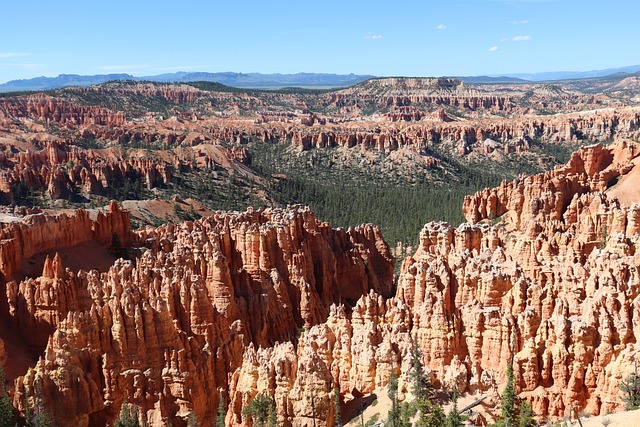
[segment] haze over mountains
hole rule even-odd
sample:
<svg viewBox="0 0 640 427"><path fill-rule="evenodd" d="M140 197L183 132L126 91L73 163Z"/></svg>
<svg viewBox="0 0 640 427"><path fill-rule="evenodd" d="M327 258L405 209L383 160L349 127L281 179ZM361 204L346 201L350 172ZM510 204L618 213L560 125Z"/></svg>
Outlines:
<svg viewBox="0 0 640 427"><path fill-rule="evenodd" d="M351 86L376 76L350 74L346 75L321 73L272 74L252 73L222 72L211 73L207 72L178 72L157 75L136 77L126 73L91 75L61 74L56 77L39 77L28 79L13 80L0 85L0 92L30 91L47 90L73 86L88 86L104 83L108 81L149 81L165 83L180 83L200 81L216 82L229 86L247 88L278 88L292 86L314 88L342 87ZM460 77L464 82L473 84L494 83L519 83L607 77L612 76L623 78L640 72L640 65L581 72L568 71L533 73L522 73L486 76L476 76Z"/></svg>
<svg viewBox="0 0 640 427"><path fill-rule="evenodd" d="M640 65L634 65L625 67L602 69L604 70L596 70L580 72L572 71L543 72L541 73L521 73L509 74L505 76L531 81L541 81L558 80L573 79L594 78L605 77L620 74L634 74L640 72Z"/></svg>
<svg viewBox="0 0 640 427"><path fill-rule="evenodd" d="M201 81L215 82L230 86L252 88L268 88L292 86L311 87L332 87L351 86L375 76L369 75L360 75L350 74L346 75L313 73L279 74L246 73L226 72L211 73L203 72L177 72L152 76L137 77L127 74L109 74L85 76L70 74L62 74L56 77L39 77L31 79L15 80L0 85L0 92L5 92L31 90L47 90L73 86L87 86L104 83L108 81L149 81L165 83L177 83Z"/></svg>

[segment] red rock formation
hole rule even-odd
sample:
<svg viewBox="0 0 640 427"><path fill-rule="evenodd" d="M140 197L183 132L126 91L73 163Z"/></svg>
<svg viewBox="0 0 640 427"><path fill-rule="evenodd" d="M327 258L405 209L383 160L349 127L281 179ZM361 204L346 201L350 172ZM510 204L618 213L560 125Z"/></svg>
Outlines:
<svg viewBox="0 0 640 427"><path fill-rule="evenodd" d="M513 345L517 389L541 416L561 417L574 408L596 413L620 408L617 385L637 359L638 240L640 208L624 206L602 193L636 164L638 151L632 142L609 147L593 146L574 155L569 163L550 172L513 181L466 198L463 211L470 222L455 229L445 224L428 224L421 233L418 252L404 260L395 297L392 293L392 260L378 229L368 225L351 230L332 230L303 208L222 214L192 222L129 233L127 215L116 208L94 220L85 211L55 217L40 213L3 225L0 236L0 269L7 302L0 304L7 322L24 332L26 342L43 351L38 364L15 382L14 402L24 411L25 395L41 397L59 424L102 425L113 420L125 400L139 405L151 425L181 424L191 409L206 422L213 421L221 389L228 404L227 425L247 424L241 410L257 392L268 391L275 398L282 425L311 426L310 398L313 394L320 427L333 425L333 387L343 395L368 393L386 385L391 372L407 376L412 342L417 340L437 385L456 383L462 392L498 394ZM639 111L626 109L573 114L451 121L441 120L406 123L374 122L310 115L309 99L296 98L300 113L267 112L268 100L293 102L289 95L273 94L264 99L244 94L204 95L197 90L164 88L152 91L134 85L119 92L161 97L178 103L207 101L236 115L203 118L185 113L164 121L151 116L132 123L109 111L38 95L1 103L0 122L11 133L41 129L23 118L47 121L72 142L75 137L97 138L113 144L136 141L180 147L151 159L135 153L126 159L114 148L94 152L33 136L37 151L2 152L2 192L21 180L57 198L74 185L96 193L132 170L145 177L148 186L169 181L173 168L250 162L246 148L224 149L206 142L291 141L302 148L359 146L388 153L407 148L422 153L429 143L458 148L463 153L525 150L536 141L556 142L638 135ZM404 81L409 94L339 94L326 108L356 108L382 102L395 113L423 119L420 103L508 113L512 99L499 94L473 93L456 82L435 81L433 92L423 93L425 82ZM39 271L25 278L24 261L49 251L93 240L109 247L115 231L127 246L142 248L136 261L118 261L106 271L67 268L62 255L48 252ZM533 103L546 103L548 96L567 97L547 87L532 94ZM239 115L248 109L261 112L262 120ZM475 224L487 219L500 224ZM29 212L12 212L14 219Z"/></svg>
<svg viewBox="0 0 640 427"><path fill-rule="evenodd" d="M95 220L90 219L89 213L81 209L74 215L61 214L54 216L44 213L39 213L26 216L19 222L3 223L0 232L0 268L5 280L9 280L17 273L22 272L22 263L36 254L55 249L71 247L83 242L94 240L105 246L110 246L113 236L113 232L117 234L122 242L127 242L129 238L130 223L128 213L119 209L117 203L111 202L109 212L98 214Z"/></svg>
<svg viewBox="0 0 640 427"><path fill-rule="evenodd" d="M524 219L532 218L558 220L564 214L565 210L574 196L589 192L604 191L612 181L632 168L631 160L637 156L639 151L635 143L622 142L617 146L608 149L599 145L574 153L567 165L562 165L547 173L521 178L511 182L504 181L498 188L486 189L474 195L465 197L463 209L467 221L474 223L483 219L499 217L508 212L516 227L521 227Z"/></svg>
<svg viewBox="0 0 640 427"><path fill-rule="evenodd" d="M334 422L334 408L332 404L336 387L344 395L372 392L376 388L385 387L392 371L397 374L408 371L411 361L407 356L411 348L411 339L407 326L406 311L393 305L383 297L372 292L360 298L350 315L343 306L333 306L326 322L306 330L301 336L296 348L290 343L279 344L271 348L256 350L252 348L245 354L241 366L233 375L230 385L231 409L227 416L227 425L243 425L247 421L240 411L259 390L265 390L276 398L280 424L298 426L309 426L313 424L310 399L313 394L316 408L316 424L332 426Z"/></svg>
<svg viewBox="0 0 640 427"><path fill-rule="evenodd" d="M192 222L139 231L129 241L148 249L135 263L120 260L105 273L62 270L59 258L46 260L42 277L8 285L10 312L19 319L29 316L52 327L44 355L33 370L17 380L14 402L23 410L25 391L31 396L38 390L59 425L97 425L113 420L125 400L139 405L151 424L159 425L170 419L176 426L192 409L201 420L215 419L219 389L228 389L228 376L241 365L246 345L268 347L280 342L295 342L300 328L320 324L328 318L330 306L335 303L353 304L359 296L372 290L387 298L392 297L393 259L378 230L370 225L348 230L333 230L318 221L308 209L292 208L287 210L248 211L242 214L220 214ZM326 377L320 377L316 386L326 388ZM298 416L304 405L300 404L289 413ZM76 215L83 224L87 215L81 211ZM96 225L96 233L105 234L104 229ZM53 402L70 402L66 405L49 405ZM113 224L103 219L94 224ZM21 299L34 303L21 306Z"/></svg>
<svg viewBox="0 0 640 427"><path fill-rule="evenodd" d="M539 141L553 143L607 140L613 137L640 137L640 113L635 109L609 103L618 108L602 109L603 104L575 103L576 93L558 95L558 104L553 111L563 114L543 115L522 114L521 98L529 87L537 97L555 96L557 90L527 85L510 88L506 95L487 86L468 88L455 79L379 79L345 90L314 97L292 94L254 94L206 92L184 85L116 84L95 87L69 89L68 98L73 99L73 94L96 94L107 99L111 96L157 98L180 105L198 102L198 112L175 110L175 116L165 121L153 114L131 121L125 121L124 115L103 108L77 105L70 101L41 95L26 97L5 98L0 104L0 121L9 128L16 126L10 121L28 118L65 128L56 130L72 142L75 138L94 139L117 144L141 144L156 148L170 148L180 145L195 145L206 141L240 143L256 140L267 142L290 141L306 150L313 147L356 146L387 152L407 146L422 148L426 144L450 143L460 148L462 155L486 150L482 143L488 139L502 143L505 153L524 151ZM391 123L336 111L335 102L352 104L371 103L367 108L375 112L384 111ZM477 110L485 113L469 116L464 120L451 121L440 105L453 106L455 111L467 112ZM311 113L310 104L323 111ZM508 117L504 117L504 110L513 110ZM544 112L552 108L544 101ZM218 110L234 109L233 114ZM425 104L433 103L434 108L425 108ZM570 113L576 109L590 111Z"/></svg>
<svg viewBox="0 0 640 427"><path fill-rule="evenodd" d="M0 119L29 117L38 119L48 123L53 123L65 126L90 125L102 125L115 126L124 124L125 120L124 113L111 111L105 108L90 106L81 106L74 104L43 94L37 94L20 97L16 97L4 98L0 100Z"/></svg>
<svg viewBox="0 0 640 427"><path fill-rule="evenodd" d="M411 307L413 334L418 339L428 364L444 378L455 357L463 363L461 372L469 390L482 390L483 377L492 377L502 384L513 343L515 351L514 366L518 392L533 403L535 413L541 416L561 417L573 410L586 409L590 414L621 409L620 395L617 385L636 361L635 332L639 323L636 312L639 280L635 267L638 263L636 247L640 230L635 222L637 207L627 208L600 193L613 178L628 171L628 161L639 153L634 143L623 143L608 149L596 146L577 152L568 165L548 173L503 184L497 189L483 191L465 200L465 215L473 221L502 215L501 226L464 225L455 230L445 225L427 225L421 235L421 245L416 254L404 261L396 297Z"/></svg>
<svg viewBox="0 0 640 427"><path fill-rule="evenodd" d="M116 148L99 150L89 150L58 141L45 141L38 144L43 148L38 151L25 151L16 153L4 159L3 169L0 173L0 196L7 202L15 201L19 196L16 191L18 185L23 185L36 194L42 193L52 199L69 198L76 194L92 194L113 196L115 189L121 189L126 180L141 182L148 189L170 184L175 171L192 171L202 168L212 168L222 163L228 168L233 168L235 164L249 163L251 158L246 148L242 147L227 148L205 144L171 151L156 151L156 155L150 157L145 150L133 150L126 153L122 150Z"/></svg>
<svg viewBox="0 0 640 427"><path fill-rule="evenodd" d="M385 78L383 79L373 79L339 92L330 93L328 97L328 104L338 108L351 107L363 108L368 104L402 107L418 104L440 106L450 106L467 110L485 109L498 111L512 109L516 100L508 96L499 96L481 93L473 90L469 90L461 80L446 78Z"/></svg>
<svg viewBox="0 0 640 427"><path fill-rule="evenodd" d="M308 403L303 401L313 393L324 406L336 384L345 396L355 390L366 393L385 386L391 371L405 374L409 371L411 342L416 339L438 384L456 384L465 393L489 394L495 402L504 385L506 368L513 350L517 391L530 402L539 417L559 418L583 410L595 414L622 409L618 384L632 369L638 357L635 341L639 323L637 309L639 283L637 246L639 239L638 206L624 207L600 192L614 175L626 172L628 162L638 154L633 143L622 143L608 149L596 145L577 153L566 167L525 180L514 181L511 196L520 203L507 203L500 225L463 225L455 229L444 223L430 223L422 230L418 252L404 260L395 298L385 300L372 293L360 299L349 316L342 307L333 307L327 322L306 330L297 347L288 344L247 352L230 385L231 410L226 423L240 426L244 421L240 410L259 390L266 390L278 400L280 422L308 426ZM552 200L551 207L531 215L521 208L534 200ZM538 184L551 181L580 182L593 189L570 184L553 188ZM331 426L333 413L328 407L320 421ZM485 191L475 196L475 200L494 193ZM566 200L567 206L557 205L556 200ZM555 198L545 196L551 188Z"/></svg>

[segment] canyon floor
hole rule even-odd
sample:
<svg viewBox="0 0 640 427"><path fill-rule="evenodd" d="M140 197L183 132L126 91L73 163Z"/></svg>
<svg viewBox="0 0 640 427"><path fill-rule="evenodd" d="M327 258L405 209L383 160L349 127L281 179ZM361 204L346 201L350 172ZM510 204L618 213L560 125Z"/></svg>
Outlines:
<svg viewBox="0 0 640 427"><path fill-rule="evenodd" d="M406 383L411 367L411 349L417 343L436 389L443 396L455 386L462 393L461 404L490 395L477 423L494 420L510 362L518 395L531 404L538 419L555 421L584 412L594 415L585 424L598 422L595 416L624 409L619 386L639 360L640 308L639 242L640 80L637 76L545 83L467 85L458 79L398 78L374 79L341 90L243 90L207 83L189 85L115 82L96 86L0 96L0 319L0 354L13 404L21 416L37 407L47 411L56 425L112 425L125 402L135 404L148 425L185 425L191 413L205 425L213 425L221 403L227 427L253 423L243 410L261 392L274 400L279 426L334 426L336 393L347 413L362 404L368 417L386 418L386 388L392 372ZM630 422L631 412L608 417L612 422Z"/></svg>

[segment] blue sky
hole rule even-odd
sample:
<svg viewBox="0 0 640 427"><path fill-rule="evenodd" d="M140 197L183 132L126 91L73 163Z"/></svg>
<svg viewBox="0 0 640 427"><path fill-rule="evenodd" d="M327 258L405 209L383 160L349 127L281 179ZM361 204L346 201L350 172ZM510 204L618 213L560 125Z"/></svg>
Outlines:
<svg viewBox="0 0 640 427"><path fill-rule="evenodd" d="M426 76L491 74L554 71L583 71L640 64L640 3L636 0L611 0L607 2L563 0L336 1L196 1L154 2L138 0L84 1L21 1L5 1L2 7L2 36L0 40L0 82L43 75L128 73L139 76L181 71L288 73L309 72Z"/></svg>

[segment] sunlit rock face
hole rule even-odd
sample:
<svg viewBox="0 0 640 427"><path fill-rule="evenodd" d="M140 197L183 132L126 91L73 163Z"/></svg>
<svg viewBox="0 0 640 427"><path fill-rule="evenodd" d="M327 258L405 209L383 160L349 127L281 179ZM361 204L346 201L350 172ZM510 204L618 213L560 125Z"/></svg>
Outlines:
<svg viewBox="0 0 640 427"><path fill-rule="evenodd" d="M319 221L307 208L297 207L240 213L221 213L195 221L132 232L128 229L128 214L113 203L109 212L92 220L86 211L55 217L44 214L29 216L4 228L3 263L6 283L9 321L17 324L44 353L33 369L17 379L13 402L23 411L25 397L42 399L59 425L95 425L113 421L125 400L139 406L144 417L154 426L169 421L178 426L192 410L200 419L215 418L221 390L228 390L234 374L255 350L296 342L302 329L327 322L333 304L349 307L370 290L389 299L392 295L394 261L377 228L369 225L338 231ZM38 277L21 278L20 262L41 250L75 247L90 241L110 247L116 233L125 247L140 248L134 261L116 260L105 272L68 269L61 255L47 256ZM288 416L297 417L301 410L302 391ZM298 384L298 388L311 387L313 383ZM320 389L324 377L315 384ZM95 256L109 256L96 251Z"/></svg>

